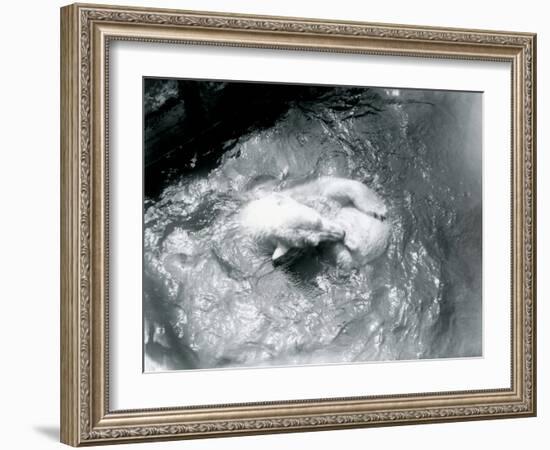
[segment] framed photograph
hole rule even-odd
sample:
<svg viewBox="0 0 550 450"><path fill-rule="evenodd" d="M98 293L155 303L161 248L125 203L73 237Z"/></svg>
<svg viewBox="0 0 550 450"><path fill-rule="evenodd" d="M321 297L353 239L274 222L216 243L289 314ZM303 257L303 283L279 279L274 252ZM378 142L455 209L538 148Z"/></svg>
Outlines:
<svg viewBox="0 0 550 450"><path fill-rule="evenodd" d="M61 9L61 441L74 446L98 444L532 416L536 414L535 290L536 282L535 142L536 35L529 33L459 29L74 4Z"/></svg>

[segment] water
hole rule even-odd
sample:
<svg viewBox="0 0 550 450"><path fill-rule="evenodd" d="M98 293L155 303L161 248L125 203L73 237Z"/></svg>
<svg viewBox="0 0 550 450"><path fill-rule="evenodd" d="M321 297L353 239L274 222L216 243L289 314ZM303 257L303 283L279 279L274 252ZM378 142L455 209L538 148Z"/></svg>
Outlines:
<svg viewBox="0 0 550 450"><path fill-rule="evenodd" d="M481 228L482 224L481 141L481 94L452 92L387 89L340 89L319 98L294 102L271 126L250 130L219 158L214 168L167 178L160 196L146 198L144 218L144 314L145 370L154 370L313 364L476 356L481 355ZM259 185L274 190L321 176L336 176L361 181L379 194L388 206L392 233L386 253L366 267L344 273L322 259L313 248L289 265L276 267L240 229L235 216Z"/></svg>

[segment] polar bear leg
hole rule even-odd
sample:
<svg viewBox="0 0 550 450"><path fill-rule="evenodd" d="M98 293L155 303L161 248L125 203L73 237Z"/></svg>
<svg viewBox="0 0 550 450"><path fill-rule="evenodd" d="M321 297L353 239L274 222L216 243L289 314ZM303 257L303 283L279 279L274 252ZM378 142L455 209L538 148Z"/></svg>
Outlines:
<svg viewBox="0 0 550 450"><path fill-rule="evenodd" d="M322 177L298 186L287 189L287 193L299 201L313 197L324 197L335 201L339 203L343 206L352 205L360 211L364 213L372 215L383 220L387 214L387 207L379 196L371 189L359 181L335 177Z"/></svg>
<svg viewBox="0 0 550 450"><path fill-rule="evenodd" d="M374 191L362 183L358 181L340 178L335 178L323 177L318 180L323 189L323 193L328 197L340 201L344 207L348 203L352 204L355 208L364 213L376 215L383 220L387 213L387 208L383 201Z"/></svg>

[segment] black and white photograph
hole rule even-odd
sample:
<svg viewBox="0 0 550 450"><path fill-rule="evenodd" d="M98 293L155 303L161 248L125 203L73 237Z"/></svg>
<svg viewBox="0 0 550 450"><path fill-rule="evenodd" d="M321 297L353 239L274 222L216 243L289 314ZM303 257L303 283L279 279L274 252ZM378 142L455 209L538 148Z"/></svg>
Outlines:
<svg viewBox="0 0 550 450"><path fill-rule="evenodd" d="M432 90L395 87L342 86L143 77L143 371L276 367L482 357L483 353L482 244L482 92Z"/></svg>

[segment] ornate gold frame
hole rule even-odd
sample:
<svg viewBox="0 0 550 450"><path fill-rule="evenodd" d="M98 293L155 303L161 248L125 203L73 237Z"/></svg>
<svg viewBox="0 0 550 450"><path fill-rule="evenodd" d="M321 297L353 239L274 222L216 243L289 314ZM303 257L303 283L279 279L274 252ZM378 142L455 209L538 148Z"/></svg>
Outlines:
<svg viewBox="0 0 550 450"><path fill-rule="evenodd" d="M536 414L536 337L535 333L536 263L535 127L536 39L535 34L335 21L75 4L61 9L61 396L61 441L72 446L153 440L319 430L343 428L527 416ZM279 402L154 410L110 411L108 396L108 299L107 182L107 67L109 42L116 39L285 49L463 59L508 61L512 67L512 300L512 383L509 389Z"/></svg>

